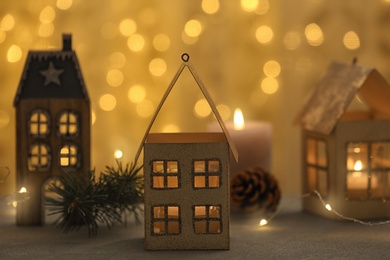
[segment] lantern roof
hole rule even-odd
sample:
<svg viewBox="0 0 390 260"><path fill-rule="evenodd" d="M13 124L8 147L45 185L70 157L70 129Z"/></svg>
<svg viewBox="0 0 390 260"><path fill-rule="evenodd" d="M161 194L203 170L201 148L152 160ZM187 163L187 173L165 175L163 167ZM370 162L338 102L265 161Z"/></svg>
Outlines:
<svg viewBox="0 0 390 260"><path fill-rule="evenodd" d="M371 67L358 66L354 63L348 64L337 62L332 62L329 66L323 78L317 83L312 92L306 99L300 112L296 118L295 123L299 124L306 130L329 135L335 127L338 121L345 113L356 94L365 103L368 105L371 115L390 118L390 86L377 70Z"/></svg>

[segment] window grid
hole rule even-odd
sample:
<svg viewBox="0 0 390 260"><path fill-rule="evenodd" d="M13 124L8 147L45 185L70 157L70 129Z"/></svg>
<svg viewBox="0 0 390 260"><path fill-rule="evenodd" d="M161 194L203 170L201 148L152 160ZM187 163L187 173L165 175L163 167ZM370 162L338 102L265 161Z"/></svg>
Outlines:
<svg viewBox="0 0 390 260"><path fill-rule="evenodd" d="M180 188L180 171L178 161L172 160L156 160L151 162L151 168L152 166L151 187L154 189L173 189Z"/></svg>
<svg viewBox="0 0 390 260"><path fill-rule="evenodd" d="M158 205L152 206L151 215L151 235L177 235L181 233L181 224L180 207L177 205Z"/></svg>
<svg viewBox="0 0 390 260"><path fill-rule="evenodd" d="M50 148L48 145L41 143L36 143L31 146L29 150L28 155L27 167L29 171L45 171L49 169L50 167L51 161Z"/></svg>
<svg viewBox="0 0 390 260"><path fill-rule="evenodd" d="M194 205L193 208L193 225L194 233L199 234L218 234L222 232L222 224L221 209L221 205Z"/></svg>
<svg viewBox="0 0 390 260"><path fill-rule="evenodd" d="M65 137L73 137L78 135L79 133L79 117L77 113L73 111L69 110L67 110L62 112L59 116L58 123L58 132L60 136Z"/></svg>
<svg viewBox="0 0 390 260"><path fill-rule="evenodd" d="M221 162L217 159L208 159L204 160L193 160L193 188L197 189L208 188L219 188L221 185Z"/></svg>
<svg viewBox="0 0 390 260"><path fill-rule="evenodd" d="M47 112L41 109L39 109L32 112L29 118L28 129L29 134L35 137L44 137L48 135L49 134L50 126L49 116Z"/></svg>
<svg viewBox="0 0 390 260"><path fill-rule="evenodd" d="M326 197L328 194L328 165L327 144L325 141L312 138L308 138L306 141L306 154L307 176L307 187L309 191L317 190L322 196Z"/></svg>
<svg viewBox="0 0 390 260"><path fill-rule="evenodd" d="M79 153L78 149L75 145L71 144L66 144L60 148L60 166L64 168L66 168L75 169L79 167Z"/></svg>
<svg viewBox="0 0 390 260"><path fill-rule="evenodd" d="M346 178L346 199L385 199L390 197L390 142L386 141L381 142L375 141L373 142L351 142L347 144L347 156L346 167L347 171Z"/></svg>

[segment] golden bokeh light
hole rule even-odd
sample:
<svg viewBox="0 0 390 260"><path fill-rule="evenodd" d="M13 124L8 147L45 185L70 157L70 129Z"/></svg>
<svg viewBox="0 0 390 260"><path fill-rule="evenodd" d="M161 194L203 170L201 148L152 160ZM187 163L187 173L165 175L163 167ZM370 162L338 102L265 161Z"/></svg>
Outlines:
<svg viewBox="0 0 390 260"><path fill-rule="evenodd" d="M7 54L7 58L8 62L13 63L17 62L21 59L22 55L22 51L20 47L19 46L14 44L8 50Z"/></svg>
<svg viewBox="0 0 390 260"><path fill-rule="evenodd" d="M164 60L160 58L154 58L149 64L149 72L154 76L161 76L166 72L167 66L165 60Z"/></svg>
<svg viewBox="0 0 390 260"><path fill-rule="evenodd" d="M1 28L0 30L0 44L4 42L6 38L6 34Z"/></svg>
<svg viewBox="0 0 390 260"><path fill-rule="evenodd" d="M41 23L38 30L38 36L46 38L52 36L52 35L54 31L54 27L53 23Z"/></svg>
<svg viewBox="0 0 390 260"><path fill-rule="evenodd" d="M162 130L163 133L176 133L181 131L179 126L175 124L168 124L164 126Z"/></svg>
<svg viewBox="0 0 390 260"><path fill-rule="evenodd" d="M286 33L283 39L283 42L286 48L286 49L290 50L294 50L298 48L301 44L301 37L299 33L295 31L290 31Z"/></svg>
<svg viewBox="0 0 390 260"><path fill-rule="evenodd" d="M141 51L144 48L145 44L145 40L143 36L139 34L134 34L130 36L129 37L127 41L127 45L129 49L135 52Z"/></svg>
<svg viewBox="0 0 390 260"><path fill-rule="evenodd" d="M144 100L136 105L136 111L138 115L145 118L151 116L154 112L155 108L153 102L149 100L145 99Z"/></svg>
<svg viewBox="0 0 390 260"><path fill-rule="evenodd" d="M203 29L202 25L200 21L195 19L191 19L193 20L190 20L185 24L184 31L187 36L192 37L197 37L201 34Z"/></svg>
<svg viewBox="0 0 390 260"><path fill-rule="evenodd" d="M258 6L256 10L255 11L256 14L262 15L266 14L269 10L270 7L269 0L259 0Z"/></svg>
<svg viewBox="0 0 390 260"><path fill-rule="evenodd" d="M318 46L322 44L324 40L324 36L321 28L315 23L311 23L305 27L305 35L308 43L312 46Z"/></svg>
<svg viewBox="0 0 390 260"><path fill-rule="evenodd" d="M99 102L100 108L105 111L111 111L116 107L116 103L117 103L116 99L113 95L109 94L105 94L100 97Z"/></svg>
<svg viewBox="0 0 390 260"><path fill-rule="evenodd" d="M111 54L109 58L110 65L114 68L118 68L117 69L121 68L125 66L127 59L126 61L126 56L121 52L115 52Z"/></svg>
<svg viewBox="0 0 390 260"><path fill-rule="evenodd" d="M10 14L8 14L4 16L1 22L1 29L4 31L8 31L13 29L15 24L15 20L13 16Z"/></svg>
<svg viewBox="0 0 390 260"><path fill-rule="evenodd" d="M131 87L128 92L128 99L133 103L137 104L143 102L146 97L146 92L147 94L145 87L141 85L135 85Z"/></svg>
<svg viewBox="0 0 390 260"><path fill-rule="evenodd" d="M196 116L202 118L206 117L211 114L211 109L209 104L206 99L199 99L195 104L194 108L194 112Z"/></svg>
<svg viewBox="0 0 390 260"><path fill-rule="evenodd" d="M166 51L170 46L170 39L167 35L163 34L157 34L153 39L153 47L158 51Z"/></svg>
<svg viewBox="0 0 390 260"><path fill-rule="evenodd" d="M271 42L273 38L273 31L269 26L263 25L261 26L260 26L256 29L255 36L258 42L262 44L267 44Z"/></svg>
<svg viewBox="0 0 390 260"><path fill-rule="evenodd" d="M137 25L135 21L131 19L125 19L121 21L119 25L119 30L122 35L127 37L135 33L137 29Z"/></svg>
<svg viewBox="0 0 390 260"><path fill-rule="evenodd" d="M277 91L279 86L278 81L274 78L270 77L266 77L268 78L263 79L261 83L261 88L264 93L269 94L273 94Z"/></svg>
<svg viewBox="0 0 390 260"><path fill-rule="evenodd" d="M94 125L96 121L96 114L92 109L91 111L91 125Z"/></svg>
<svg viewBox="0 0 390 260"><path fill-rule="evenodd" d="M61 10L65 10L69 9L72 5L73 4L73 0L57 0L56 5L57 8Z"/></svg>
<svg viewBox="0 0 390 260"><path fill-rule="evenodd" d="M360 40L358 35L353 31L349 31L344 35L343 40L344 46L348 49L353 50L358 49L360 46Z"/></svg>
<svg viewBox="0 0 390 260"><path fill-rule="evenodd" d="M202 0L201 6L203 11L207 14L213 14L217 12L218 12L220 5L219 0Z"/></svg>
<svg viewBox="0 0 390 260"><path fill-rule="evenodd" d="M259 4L259 1L257 0L241 0L241 7L244 11L248 12L252 12L256 10Z"/></svg>
<svg viewBox="0 0 390 260"><path fill-rule="evenodd" d="M114 158L119 159L121 159L123 156L123 152L121 150L117 149L115 149L114 154Z"/></svg>
<svg viewBox="0 0 390 260"><path fill-rule="evenodd" d="M227 105L223 104L219 104L218 106L217 104L217 109L223 121L224 121L228 120L231 115L231 110Z"/></svg>
<svg viewBox="0 0 390 260"><path fill-rule="evenodd" d="M116 69L112 69L108 71L106 76L106 80L108 84L109 85L113 87L117 87L121 85L122 84L124 80L124 76L122 72L122 71Z"/></svg>
<svg viewBox="0 0 390 260"><path fill-rule="evenodd" d="M109 40L115 38L118 32L118 28L117 27L114 23L110 22L108 22L104 24L103 25L100 32L103 38Z"/></svg>
<svg viewBox="0 0 390 260"><path fill-rule="evenodd" d="M188 45L192 45L196 43L198 39L198 37L190 37L183 31L181 37L183 42Z"/></svg>
<svg viewBox="0 0 390 260"><path fill-rule="evenodd" d="M268 77L277 77L280 73L281 69L280 65L277 61L271 60L269 61L268 61L264 64L263 69L264 74Z"/></svg>
<svg viewBox="0 0 390 260"><path fill-rule="evenodd" d="M54 21L56 14L56 13L53 7L49 6L46 6L40 13L39 19L41 23L50 23Z"/></svg>
<svg viewBox="0 0 390 260"><path fill-rule="evenodd" d="M4 128L5 127L9 124L10 118L8 113L4 111L0 110L0 128Z"/></svg>

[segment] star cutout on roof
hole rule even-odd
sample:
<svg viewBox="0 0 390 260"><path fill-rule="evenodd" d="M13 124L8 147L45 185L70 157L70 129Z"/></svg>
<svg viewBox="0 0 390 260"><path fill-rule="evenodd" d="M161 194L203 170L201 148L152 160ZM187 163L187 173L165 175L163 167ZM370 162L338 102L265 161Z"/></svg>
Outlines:
<svg viewBox="0 0 390 260"><path fill-rule="evenodd" d="M50 62L47 70L44 70L40 71L40 75L41 73L45 78L44 86L46 86L50 84L50 83L54 83L60 86L61 84L59 77L64 71L63 69L55 69L55 68L52 62Z"/></svg>

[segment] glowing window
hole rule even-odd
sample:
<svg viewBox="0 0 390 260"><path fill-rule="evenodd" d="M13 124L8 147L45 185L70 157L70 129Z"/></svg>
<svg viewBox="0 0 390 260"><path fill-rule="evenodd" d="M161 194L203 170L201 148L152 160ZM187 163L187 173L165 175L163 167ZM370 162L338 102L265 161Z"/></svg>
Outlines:
<svg viewBox="0 0 390 260"><path fill-rule="evenodd" d="M327 150L327 146L325 141L312 138L308 138L306 141L306 154L307 176L307 185L308 191L318 190L323 196L327 196L328 192L328 165Z"/></svg>
<svg viewBox="0 0 390 260"><path fill-rule="evenodd" d="M179 206L173 205L161 205L157 206L152 206L152 235L176 235L180 234L181 229L180 225L181 221L180 214L180 210Z"/></svg>
<svg viewBox="0 0 390 260"><path fill-rule="evenodd" d="M73 111L65 111L60 114L58 122L58 132L60 136L67 137L73 137L78 135L79 131L79 119L78 114Z"/></svg>
<svg viewBox="0 0 390 260"><path fill-rule="evenodd" d="M193 224L195 234L217 234L221 233L222 220L221 213L221 205L198 205L193 207Z"/></svg>
<svg viewBox="0 0 390 260"><path fill-rule="evenodd" d="M178 162L176 161L161 161L157 160L152 162L152 188L157 189L168 189L179 188L180 182L180 178Z"/></svg>
<svg viewBox="0 0 390 260"><path fill-rule="evenodd" d="M75 145L67 144L60 148L60 166L66 168L78 168L79 164L79 154L78 149Z"/></svg>
<svg viewBox="0 0 390 260"><path fill-rule="evenodd" d="M29 132L32 136L39 137L44 137L48 135L49 133L50 128L50 124L49 117L47 112L43 110L36 110L31 113L28 124L29 128L28 127Z"/></svg>
<svg viewBox="0 0 390 260"><path fill-rule="evenodd" d="M220 187L221 176L221 172L220 161L215 159L211 159L213 160L195 160L193 163L193 187L196 188L216 188Z"/></svg>
<svg viewBox="0 0 390 260"><path fill-rule="evenodd" d="M29 171L45 171L49 169L51 160L50 149L48 145L42 143L38 143L32 145L29 150L28 157L27 166Z"/></svg>

